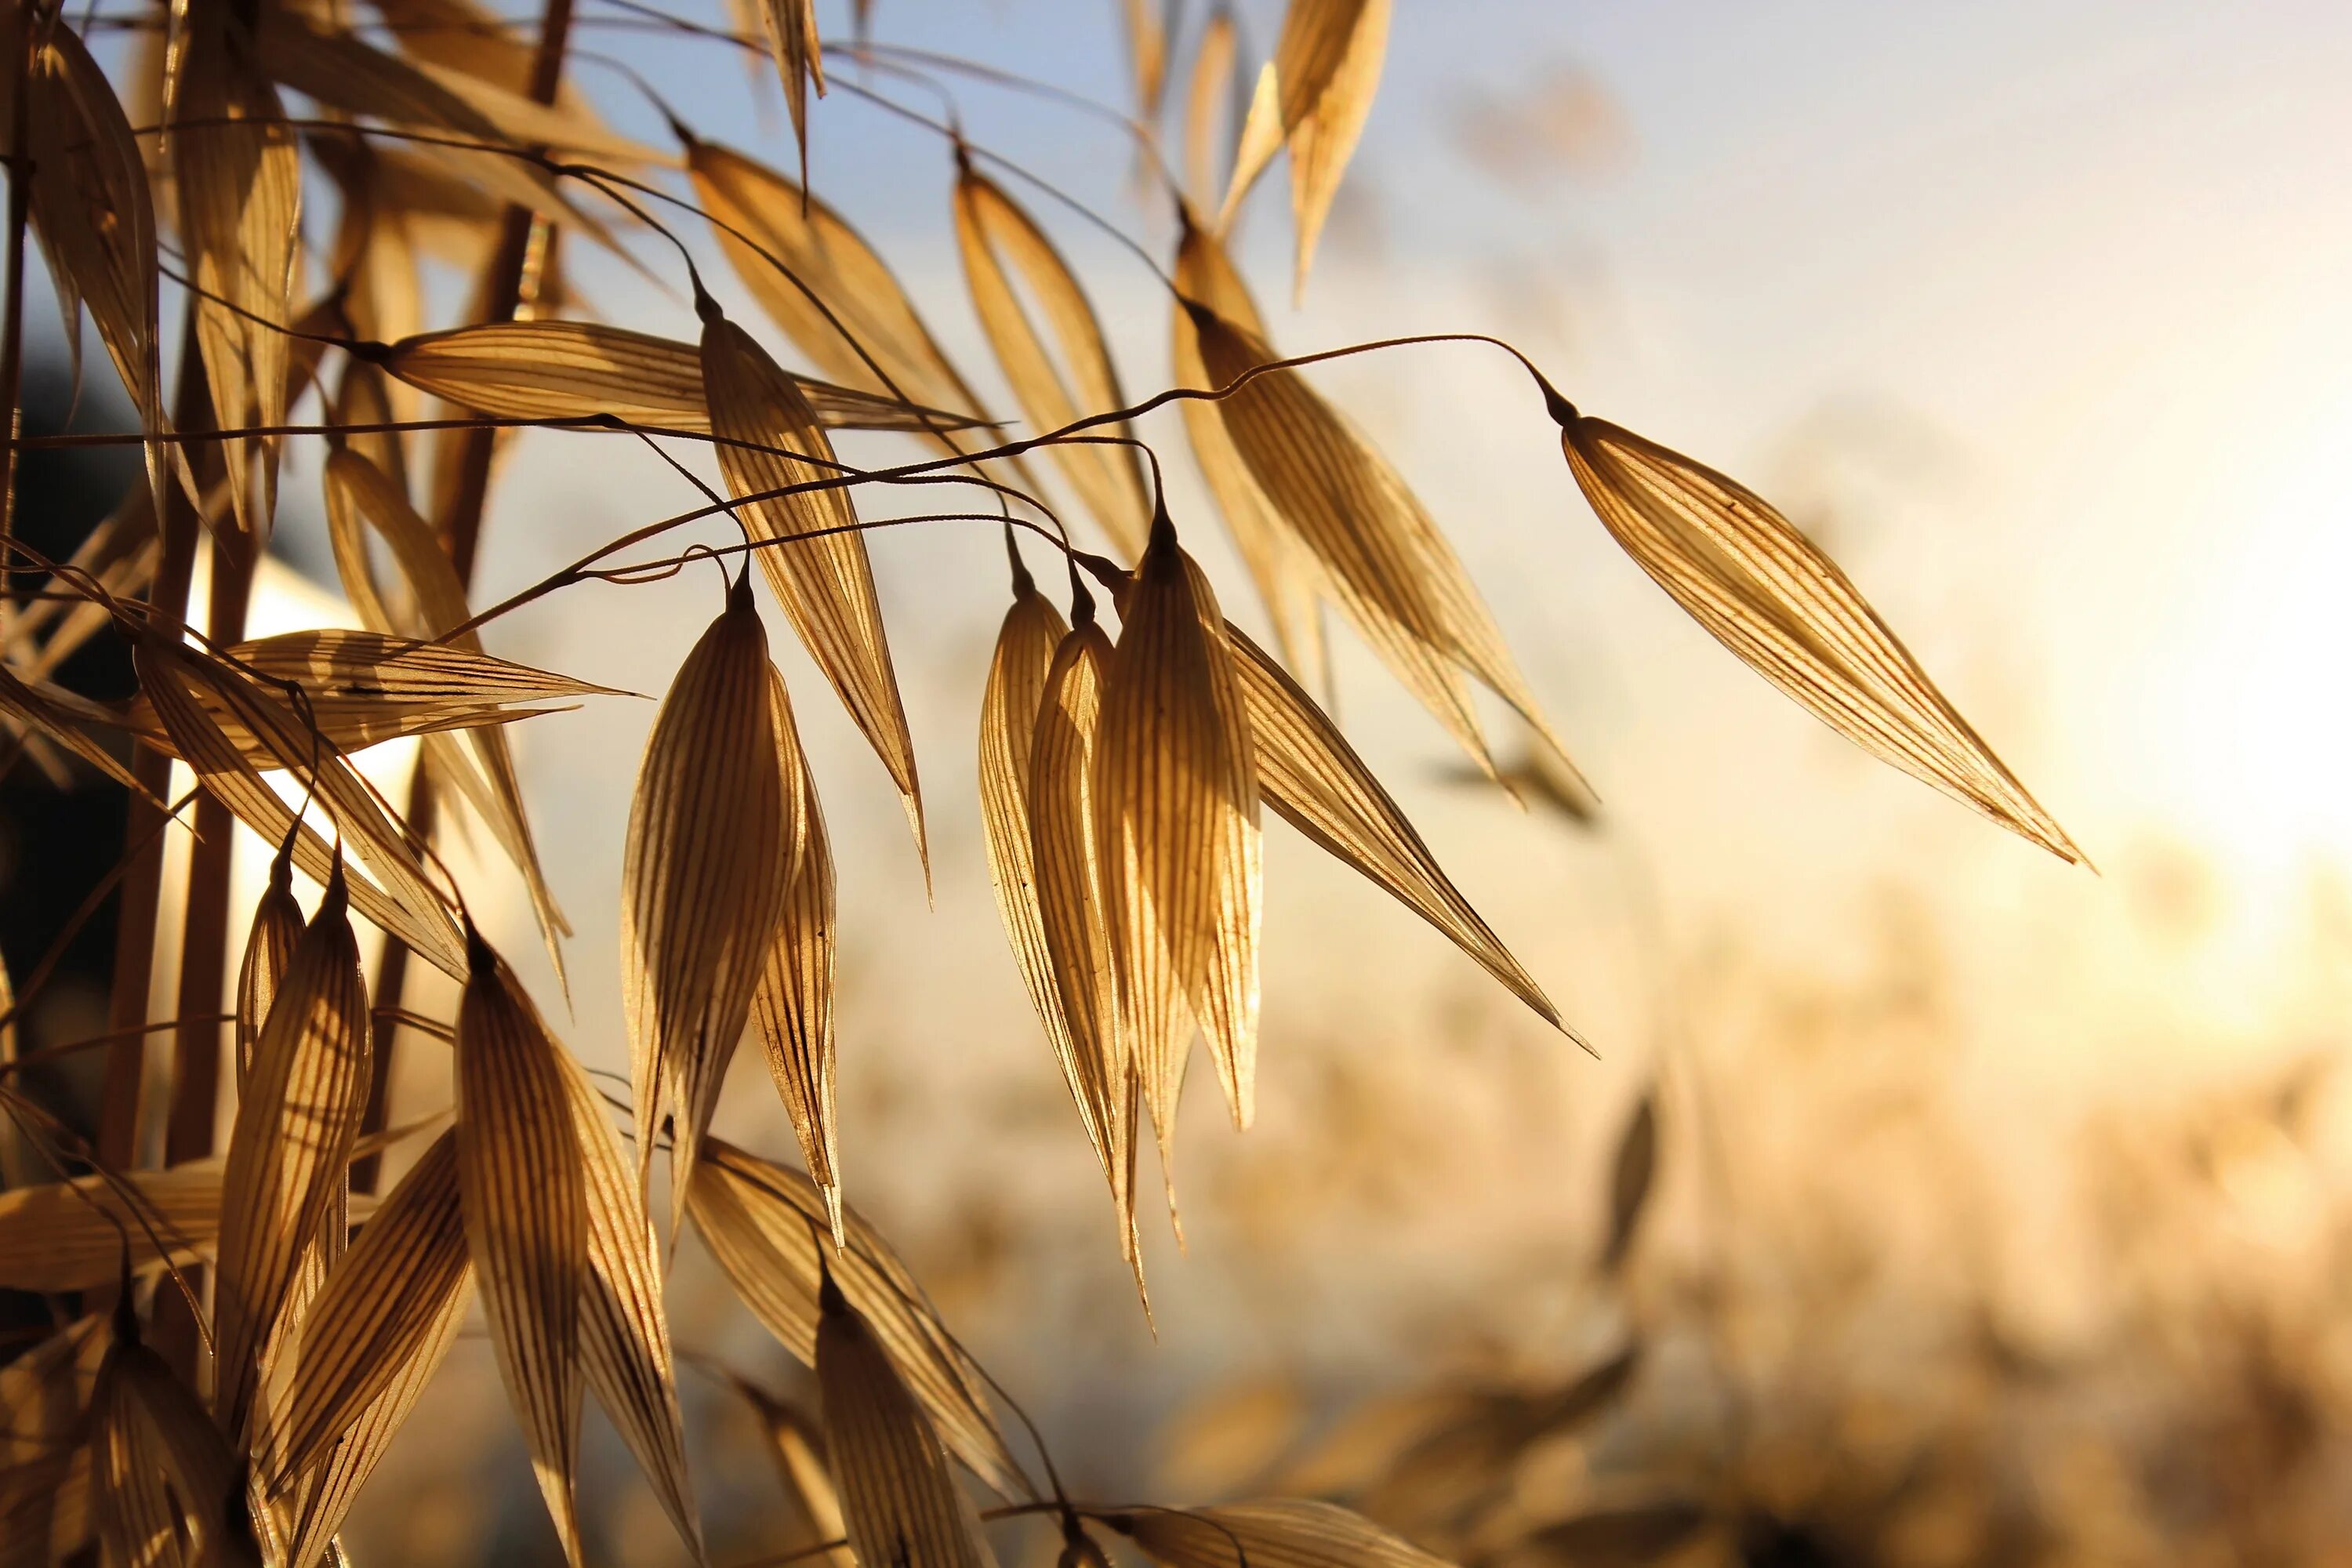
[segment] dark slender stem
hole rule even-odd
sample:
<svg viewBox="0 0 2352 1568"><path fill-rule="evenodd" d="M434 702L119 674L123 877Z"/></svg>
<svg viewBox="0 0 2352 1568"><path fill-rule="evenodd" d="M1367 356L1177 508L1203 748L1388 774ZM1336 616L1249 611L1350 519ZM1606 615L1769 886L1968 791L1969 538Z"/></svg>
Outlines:
<svg viewBox="0 0 2352 1568"><path fill-rule="evenodd" d="M43 1047L31 1053L0 1061L0 1079L73 1054L110 1045L117 1037L110 1032ZM227 1025L235 1021L236 1016L227 1012L194 1019L180 1017L153 1020L132 1033L150 1034L178 1029L191 1023L209 1022L217 1025Z"/></svg>
<svg viewBox="0 0 2352 1568"><path fill-rule="evenodd" d="M134 794L129 801L124 843L143 845L124 879L121 893L110 999L110 1031L131 1030L147 1022L161 885L160 816L149 799ZM144 1037L128 1034L105 1054L96 1143L100 1159L117 1168L131 1168L137 1151L140 1091L145 1062ZM201 521L183 485L166 485L159 527L162 549L149 603L155 612L172 621L184 619ZM184 315L179 377L174 397L173 424L181 430L205 430L213 424L210 396L195 331L195 300L188 300ZM171 758L152 747L140 747L133 757L133 774L152 799L163 799L169 787Z"/></svg>
<svg viewBox="0 0 2352 1568"><path fill-rule="evenodd" d="M230 887L236 823L227 806L209 791L197 803L190 865L186 924L184 930L178 1010L184 1022L175 1042L176 1066L165 1153L167 1164L211 1154L219 1070L220 1030L214 1017L221 1011L228 942ZM242 542L225 543L215 541L207 616L207 636L221 643L236 643L243 638L254 574L254 552Z"/></svg>
<svg viewBox="0 0 2352 1568"><path fill-rule="evenodd" d="M33 51L38 47L39 25L33 5L25 3L18 7L17 22L23 35L5 68L15 74L8 152L10 155L5 297L0 312L0 397L5 397L9 447L0 454L0 547L14 534L17 479L15 438L21 435L25 240L28 226L33 166L28 147ZM12 579L0 568L0 641L5 641L12 611Z"/></svg>
<svg viewBox="0 0 2352 1568"><path fill-rule="evenodd" d="M456 482L436 523L461 586L471 584L499 432L478 425L463 430L455 450L439 455L455 465ZM535 296L556 237L551 227L525 207L511 205L504 215L499 242L485 277L481 321L510 321L523 303ZM530 99L551 106L558 97L573 14L572 0L545 0L528 90ZM390 1086L399 1041L396 1020L380 1016L373 1022L369 1096L362 1123L362 1137L383 1131L388 1122ZM432 781L420 758L411 785L406 820L417 843L428 841L439 812ZM376 995L395 1009L403 1003L410 956L406 945L387 935ZM373 1194L381 1178L381 1158L372 1153L353 1163L352 1190Z"/></svg>
<svg viewBox="0 0 2352 1568"><path fill-rule="evenodd" d="M182 936L177 1012L183 1022L175 1034L164 1151L165 1165L209 1156L214 1151L219 1090L222 1028L216 1018L222 1008L231 920L231 885L237 822L224 801L207 790L196 803ZM229 645L243 638L253 582L256 552L251 542L226 530L213 534L205 630L212 640ZM199 1337L180 1295L160 1300L153 1327L156 1348L185 1376L194 1374ZM188 1269L190 1289L202 1294L204 1275L201 1267Z"/></svg>
<svg viewBox="0 0 2352 1568"><path fill-rule="evenodd" d="M960 466L1016 457L1055 443L1076 439L1105 426L1128 423L1169 404L1188 401L1218 402L1235 395L1262 376L1364 353L1402 347L1458 342L1478 342L1503 349L1527 370L1552 405L1569 406L1536 365L1507 342L1480 333L1439 333L1386 339L1261 363L1216 390L1171 386L1129 407L1091 415L1050 432L962 456L955 460ZM949 461L934 459L887 468L832 475L738 497L725 506L707 506L646 524L601 546L564 568L483 611L434 640L443 644L563 587L587 578L598 562L664 533L749 503L873 482L898 482L936 472Z"/></svg>

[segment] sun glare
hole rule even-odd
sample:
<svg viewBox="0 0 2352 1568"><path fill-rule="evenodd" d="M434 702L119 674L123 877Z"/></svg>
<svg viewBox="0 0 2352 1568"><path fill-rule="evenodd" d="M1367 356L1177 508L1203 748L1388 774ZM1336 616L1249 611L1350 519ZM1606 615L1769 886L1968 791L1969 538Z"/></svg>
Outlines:
<svg viewBox="0 0 2352 1568"><path fill-rule="evenodd" d="M2182 757L2189 810L2247 872L2276 871L2316 855L2352 860L2352 733L2340 721L2340 704L2352 680L2352 625L2347 625L2347 585L2352 583L2352 387L2337 387L2333 395L2313 400L2294 426L2280 430L2268 458L2236 470L2252 477L2234 519L2217 516L2216 526L2233 535L2211 558L2229 563L2201 592L2208 611L2178 647L2184 668L2179 710L2190 721L2193 742Z"/></svg>

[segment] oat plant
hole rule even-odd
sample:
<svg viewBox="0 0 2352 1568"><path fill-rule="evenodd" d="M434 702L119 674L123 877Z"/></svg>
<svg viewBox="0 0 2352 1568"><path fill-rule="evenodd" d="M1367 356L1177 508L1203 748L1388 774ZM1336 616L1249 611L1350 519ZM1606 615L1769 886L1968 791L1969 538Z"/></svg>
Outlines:
<svg viewBox="0 0 2352 1568"><path fill-rule="evenodd" d="M707 1561L663 1292L673 1248L691 1231L756 1318L814 1371L821 1411L763 1405L809 1512L870 1568L970 1568L1017 1528L1057 1530L1063 1564L1423 1564L1438 1559L1349 1511L1306 1500L1200 1508L1069 1498L1050 1453L846 1198L858 1161L835 1115L836 872L795 706L838 701L872 749L929 871L924 792L864 531L1002 529L1008 601L979 713L978 785L989 868L1013 959L1107 1181L1115 1244L1150 1311L1136 1218L1148 1143L1173 1206L1171 1137L1196 1036L1236 1127L1251 1122L1258 1070L1263 816L1269 810L1420 915L1567 1038L1570 1024L1454 885L1322 705L1328 609L1498 782L1481 705L1515 710L1567 778L1566 752L1448 539L1433 507L1315 383L1313 366L1347 355L1488 354L1557 427L1569 486L1672 598L1753 668L1858 744L2070 861L2074 846L1957 712L1843 574L1759 496L1668 447L1585 413L1509 344L1463 333L1281 352L1227 245L1245 196L1279 157L1290 180L1297 290L1376 93L1389 0L1292 0L1262 66L1230 14L1128 0L1133 104L1077 106L1125 129L1146 216L1177 215L1171 257L1127 240L1164 287L1177 384L1137 395L1053 229L1080 220L1120 233L932 110L968 77L1059 99L1055 85L922 52L821 33L810 0L739 0L725 27L630 0L554 0L523 21L460 0L8 1L0 56L8 181L0 462L0 766L94 770L121 792L124 858L0 998L5 1039L82 924L114 921L108 1029L42 1053L99 1052L103 1083L89 1126L32 1092L13 1043L0 1073L9 1166L0 1203L0 1286L45 1298L49 1325L0 1366L0 1563L318 1565L476 1302L558 1539L580 1563L579 1434L583 1389L611 1417L687 1548ZM590 582L707 595L698 560L729 574L725 602L667 685L636 780L618 914L626 1089L593 1081L480 928L435 841L462 814L509 865L560 978L573 930L554 899L506 726L605 692L498 656L504 616ZM807 182L822 98L850 98L936 132L949 186L940 222L1013 407L985 405L881 256ZM707 445L725 484L490 603L474 579L486 500L521 433L655 466ZM652 95L608 50L651 33L698 39L716 82L780 72L791 133L754 153L709 142L657 99L666 146L615 132L590 91ZM69 344L88 316L137 428L33 439L20 435L29 236L47 262ZM352 627L247 637L254 575L291 477L316 485ZM140 479L68 559L46 556L16 528L18 455L37 444L138 447ZM699 338L677 342L600 321L569 281L578 252L609 251L694 300ZM799 1147L755 1152L709 1132L732 1055L756 1034ZM136 693L100 700L57 679L77 649L110 639L129 650ZM396 1053L450 1053L454 1104L388 1107ZM352 759L398 736L420 741L414 784L388 799ZM474 281L451 321L427 321L421 267L457 258ZM232 849L248 833L275 857L257 908L231 907ZM1215 514L1177 515L1160 484L1179 446L1198 464ZM1190 546L1225 528L1250 581L1213 584ZM788 690L771 644L796 637L830 689ZM842 461L839 430L902 437L888 467ZM419 964L458 983L454 1015L421 1010ZM185 882L164 883L163 840L194 832ZM731 275L699 276L687 238L707 230ZM1239 593L1263 608L1270 647L1226 619ZM142 1081L168 1083L163 1127L140 1126ZM176 994L160 994L155 954L176 949Z"/></svg>

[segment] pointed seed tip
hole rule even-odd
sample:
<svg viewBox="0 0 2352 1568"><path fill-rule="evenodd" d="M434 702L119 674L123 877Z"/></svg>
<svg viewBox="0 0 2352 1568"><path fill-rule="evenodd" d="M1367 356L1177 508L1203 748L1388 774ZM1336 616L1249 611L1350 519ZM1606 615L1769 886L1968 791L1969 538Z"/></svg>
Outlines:
<svg viewBox="0 0 2352 1568"><path fill-rule="evenodd" d="M469 979L488 979L495 974L498 962L497 955L470 917L470 911L460 911L467 948Z"/></svg>

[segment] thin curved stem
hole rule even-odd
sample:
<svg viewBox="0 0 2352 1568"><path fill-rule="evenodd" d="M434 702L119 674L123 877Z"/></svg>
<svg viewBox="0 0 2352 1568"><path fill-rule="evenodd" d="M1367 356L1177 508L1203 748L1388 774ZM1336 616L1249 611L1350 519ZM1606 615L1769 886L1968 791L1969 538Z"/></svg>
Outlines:
<svg viewBox="0 0 2352 1568"><path fill-rule="evenodd" d="M1373 352L1431 343L1475 342L1504 349L1528 371L1553 405L1572 409L1527 356L1502 340L1475 332L1414 335L1356 344L1264 363L1249 369L1221 388L1171 387L1129 407L1089 416L1051 432L961 457L954 463L975 463L1015 457L1113 425L1127 423L1170 404L1187 401L1220 402L1264 375ZM710 517L726 508L706 507L655 521L622 536L482 612L435 641L440 642L477 628L581 578L581 574L614 553L675 529ZM932 459L848 477L827 477L735 498L735 505L874 481L888 482L933 472L950 464L950 459Z"/></svg>

